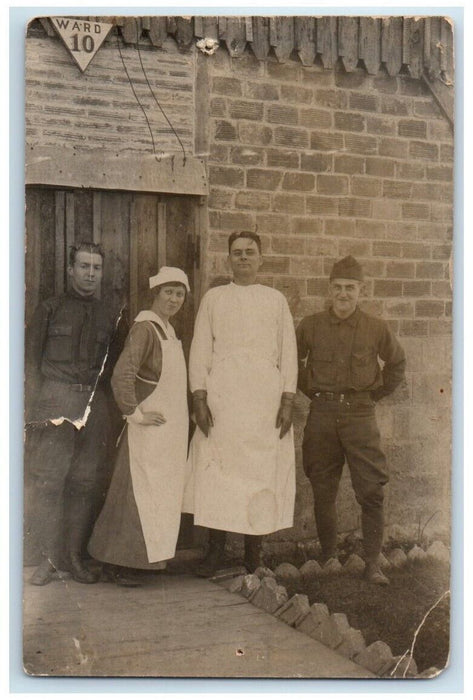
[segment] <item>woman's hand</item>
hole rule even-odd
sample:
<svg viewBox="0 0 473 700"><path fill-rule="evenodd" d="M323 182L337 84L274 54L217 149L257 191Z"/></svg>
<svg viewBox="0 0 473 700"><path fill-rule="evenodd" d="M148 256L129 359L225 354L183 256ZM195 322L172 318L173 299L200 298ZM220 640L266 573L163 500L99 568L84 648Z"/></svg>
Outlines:
<svg viewBox="0 0 473 700"><path fill-rule="evenodd" d="M163 425L166 421L165 417L160 413L155 411L151 411L143 412L142 410L142 415L143 417L141 425Z"/></svg>
<svg viewBox="0 0 473 700"><path fill-rule="evenodd" d="M133 423L141 425L161 425L165 423L166 419L161 413L154 411L142 411L138 406L132 415L126 416L126 418L129 423Z"/></svg>

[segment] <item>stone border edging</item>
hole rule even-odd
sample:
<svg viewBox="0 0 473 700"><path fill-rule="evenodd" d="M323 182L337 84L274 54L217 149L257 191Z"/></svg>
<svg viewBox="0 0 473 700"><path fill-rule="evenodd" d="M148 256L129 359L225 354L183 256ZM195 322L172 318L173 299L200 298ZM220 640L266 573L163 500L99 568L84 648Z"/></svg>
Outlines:
<svg viewBox="0 0 473 700"><path fill-rule="evenodd" d="M304 633L381 678L434 678L442 671L435 667L428 668L419 674L415 660L407 653L401 656L394 656L389 645L379 640L367 646L361 631L351 627L345 613L331 613L325 604L315 603L310 606L307 594L295 594L289 599L286 588L278 583L278 579L295 580L337 573L362 573L365 563L357 554L351 554L343 566L337 559L330 559L322 568L316 560L306 561L300 569L287 562L282 563L274 571L265 567L259 567L254 574L240 575L232 579L226 587L229 592L240 593L253 604L278 618L290 626ZM444 562L449 562L449 551L441 541L434 541L426 551L415 544L406 556L401 548L394 549L386 556L380 555L380 567L385 568L402 566L408 561L420 561L429 557Z"/></svg>

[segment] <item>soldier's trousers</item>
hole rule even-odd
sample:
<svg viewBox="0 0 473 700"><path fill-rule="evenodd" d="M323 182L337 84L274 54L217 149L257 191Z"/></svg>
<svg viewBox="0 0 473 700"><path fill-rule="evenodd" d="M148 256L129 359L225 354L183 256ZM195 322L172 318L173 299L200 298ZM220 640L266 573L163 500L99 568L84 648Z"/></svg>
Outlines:
<svg viewBox="0 0 473 700"><path fill-rule="evenodd" d="M66 419L60 426L48 423L32 428L29 470L34 480L34 513L31 519L38 531L41 556L48 558L57 568L62 568L72 550L78 554L85 545L92 528L103 486L102 479L107 467L106 463L110 424L107 402L98 391L85 427L78 430Z"/></svg>
<svg viewBox="0 0 473 700"><path fill-rule="evenodd" d="M361 519L365 562L375 562L381 550L383 535L383 487L388 481L385 456L380 446L380 436L375 414L375 404L370 399L342 401L313 398L304 434L303 445L303 464L305 473L312 485L316 526L324 558L335 554L337 545L337 522L336 499L345 459L348 465L353 488L362 512Z"/></svg>

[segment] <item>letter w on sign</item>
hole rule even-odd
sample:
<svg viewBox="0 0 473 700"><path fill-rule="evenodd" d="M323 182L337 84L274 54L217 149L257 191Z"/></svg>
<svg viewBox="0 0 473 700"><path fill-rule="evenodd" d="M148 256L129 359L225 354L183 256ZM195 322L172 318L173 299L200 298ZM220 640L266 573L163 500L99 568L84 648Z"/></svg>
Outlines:
<svg viewBox="0 0 473 700"><path fill-rule="evenodd" d="M71 54L74 60L82 72L84 72L109 33L113 25L109 23L84 21L71 18L55 17L51 17L50 21Z"/></svg>

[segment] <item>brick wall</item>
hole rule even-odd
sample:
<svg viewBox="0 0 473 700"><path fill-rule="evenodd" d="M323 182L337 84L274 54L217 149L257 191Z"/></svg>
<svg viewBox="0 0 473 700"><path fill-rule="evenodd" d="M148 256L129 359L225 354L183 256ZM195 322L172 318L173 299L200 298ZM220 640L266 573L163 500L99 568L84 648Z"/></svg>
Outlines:
<svg viewBox="0 0 473 700"><path fill-rule="evenodd" d="M209 230L205 260L205 288L229 279L225 261L227 236L236 229L256 229L263 239L265 261L260 280L285 292L296 321L324 307L328 273L334 260L351 253L363 264L368 277L362 308L389 321L407 351L408 363L407 384L379 406L379 417L392 478L387 491L387 522L410 526L414 531L434 515L425 533L448 530L450 462L451 295L449 271L452 231L452 130L431 95L421 82L407 77L370 76L360 70L350 74L303 66L299 63L258 62L250 53L236 60L221 50L208 59L210 80L209 159L210 193L208 202ZM300 396L296 426L298 461L298 492L295 528L272 539L311 538L315 533L310 489L300 467L300 442L307 404ZM342 531L359 526L358 510L345 475L339 501Z"/></svg>
<svg viewBox="0 0 473 700"><path fill-rule="evenodd" d="M48 146L73 148L84 151L151 153L152 143L145 117L135 98L123 66L116 43L111 39L101 47L84 73L79 70L65 47L59 39L29 37L26 43L26 146ZM195 52L180 53L172 40L167 40L161 50L141 48L141 57L150 85L188 152L192 154L194 149ZM145 110L153 132L157 152L179 152L181 147L152 96L141 68L139 53L136 48L122 45L121 52L136 93Z"/></svg>

